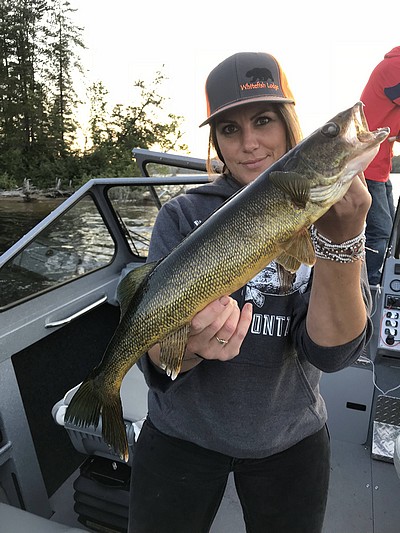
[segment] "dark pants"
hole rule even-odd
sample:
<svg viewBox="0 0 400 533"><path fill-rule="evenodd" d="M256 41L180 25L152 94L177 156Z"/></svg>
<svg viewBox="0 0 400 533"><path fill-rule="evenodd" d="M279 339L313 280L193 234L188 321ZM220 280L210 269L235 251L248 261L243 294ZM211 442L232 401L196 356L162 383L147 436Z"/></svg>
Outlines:
<svg viewBox="0 0 400 533"><path fill-rule="evenodd" d="M320 533L323 525L329 481L330 463L330 447L326 427L287 450L264 459L237 459L205 449L189 442L167 436L158 431L151 423L146 422L143 427L134 453L132 471L129 533L205 533L209 531L223 497L229 473L233 472L236 488L242 506L247 533Z"/></svg>
<svg viewBox="0 0 400 533"><path fill-rule="evenodd" d="M384 182L379 182L370 180L366 180L369 191L372 197L372 204L368 213L366 221L366 260L369 284L376 285L380 283L381 279L382 269L388 243L391 233L395 211L393 200L392 185L390 181Z"/></svg>

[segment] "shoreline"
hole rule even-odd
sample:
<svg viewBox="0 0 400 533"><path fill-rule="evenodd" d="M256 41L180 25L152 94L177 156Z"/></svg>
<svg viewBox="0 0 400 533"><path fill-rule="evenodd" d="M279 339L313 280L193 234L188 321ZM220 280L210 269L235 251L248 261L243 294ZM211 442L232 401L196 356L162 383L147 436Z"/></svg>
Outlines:
<svg viewBox="0 0 400 533"><path fill-rule="evenodd" d="M22 188L14 189L10 190L0 189L0 198L13 199L21 199L26 202L45 200L52 199L61 199L66 198L72 195L74 191L65 191L58 189L50 188L52 189L35 189L33 188L28 190L21 187Z"/></svg>

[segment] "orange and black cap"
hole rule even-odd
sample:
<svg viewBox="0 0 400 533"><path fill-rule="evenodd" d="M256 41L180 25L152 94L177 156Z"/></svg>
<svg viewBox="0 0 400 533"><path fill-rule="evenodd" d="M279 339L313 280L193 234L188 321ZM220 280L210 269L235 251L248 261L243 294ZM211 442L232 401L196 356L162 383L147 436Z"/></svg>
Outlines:
<svg viewBox="0 0 400 533"><path fill-rule="evenodd" d="M244 52L235 54L227 58L211 71L207 79L206 84L207 118L200 126L207 124L218 115L226 110L252 102L265 101L295 103L293 95L290 89L285 75L278 62L272 55L265 53Z"/></svg>

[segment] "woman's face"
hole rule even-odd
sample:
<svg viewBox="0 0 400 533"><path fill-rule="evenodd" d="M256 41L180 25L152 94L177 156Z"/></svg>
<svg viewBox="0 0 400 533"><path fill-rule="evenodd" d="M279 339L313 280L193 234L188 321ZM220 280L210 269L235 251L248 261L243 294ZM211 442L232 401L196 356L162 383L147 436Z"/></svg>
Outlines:
<svg viewBox="0 0 400 533"><path fill-rule="evenodd" d="M252 103L228 110L216 119L216 137L218 145L226 166L234 178L244 185L250 183L261 173L286 153L286 131L284 121L276 111L273 104L263 102L259 103Z"/></svg>

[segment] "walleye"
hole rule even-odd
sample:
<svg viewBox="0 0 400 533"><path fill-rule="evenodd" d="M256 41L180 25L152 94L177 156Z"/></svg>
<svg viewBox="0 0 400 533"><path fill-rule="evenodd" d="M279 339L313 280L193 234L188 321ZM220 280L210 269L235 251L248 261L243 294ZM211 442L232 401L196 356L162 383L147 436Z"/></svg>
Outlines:
<svg viewBox="0 0 400 533"><path fill-rule="evenodd" d="M81 427L98 426L101 415L102 434L106 442L127 462L129 454L119 391L122 380L128 371L148 349L159 342L161 349L160 359L168 375L174 380L180 371L192 318L209 303L242 287L274 259L288 271L295 272L301 264L314 265L315 255L308 228L347 192L354 177L366 168L378 151L380 143L389 135L389 127L370 132L362 108L360 101L351 108L339 114L300 143L265 171L253 182L242 189L227 201L161 261L147 264L130 272L120 283L118 290L121 307L121 319L100 363L80 386L66 411L65 420Z"/></svg>

